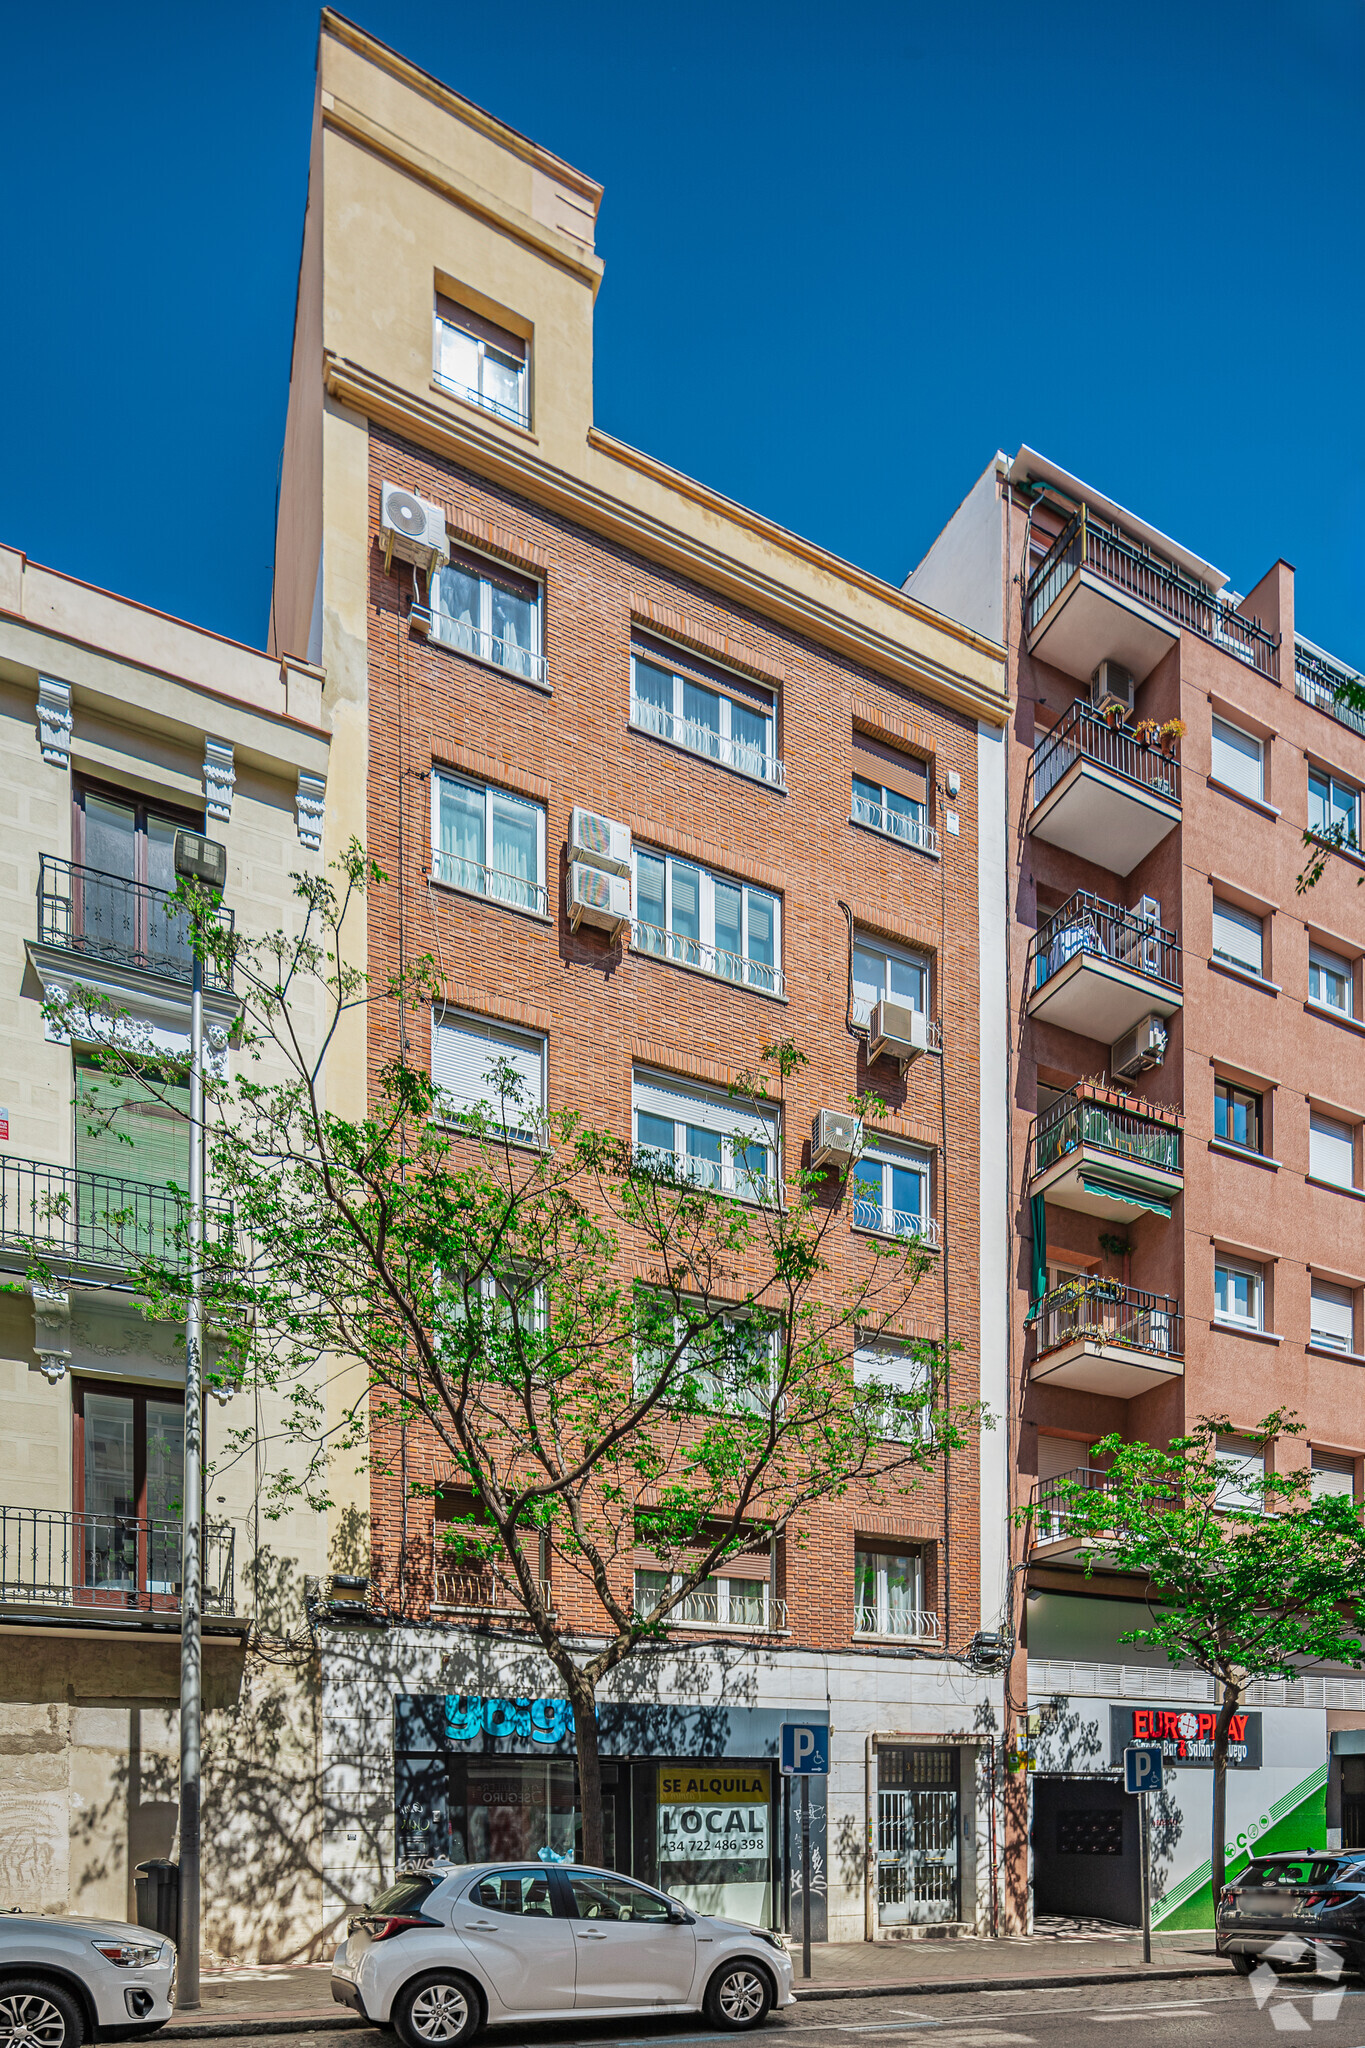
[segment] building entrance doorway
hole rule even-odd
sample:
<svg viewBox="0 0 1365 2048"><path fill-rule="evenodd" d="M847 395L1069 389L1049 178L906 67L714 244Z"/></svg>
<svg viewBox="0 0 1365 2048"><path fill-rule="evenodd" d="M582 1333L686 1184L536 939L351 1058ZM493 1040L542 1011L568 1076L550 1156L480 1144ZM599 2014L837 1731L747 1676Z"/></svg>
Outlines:
<svg viewBox="0 0 1365 2048"><path fill-rule="evenodd" d="M877 1878L878 1923L884 1927L952 1922L960 1919L959 1848L960 1831L959 1752L950 1748L897 1746L878 1749Z"/></svg>
<svg viewBox="0 0 1365 2048"><path fill-rule="evenodd" d="M1136 1800L1124 1793L1120 1780L1101 1778L1035 1778L1033 1785L1034 1914L1097 1919L1136 1926L1141 1920L1139 1849Z"/></svg>

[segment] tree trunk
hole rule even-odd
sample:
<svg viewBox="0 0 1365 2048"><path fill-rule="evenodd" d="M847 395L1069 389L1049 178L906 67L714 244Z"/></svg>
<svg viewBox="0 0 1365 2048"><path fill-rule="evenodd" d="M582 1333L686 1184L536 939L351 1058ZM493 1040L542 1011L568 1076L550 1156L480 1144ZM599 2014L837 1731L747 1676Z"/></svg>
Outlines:
<svg viewBox="0 0 1365 2048"><path fill-rule="evenodd" d="M1226 1878L1226 1799L1228 1742L1231 1720L1240 1703L1241 1690L1228 1681L1224 1681L1223 1695L1214 1733L1211 1865L1211 1888L1215 1914Z"/></svg>
<svg viewBox="0 0 1365 2048"><path fill-rule="evenodd" d="M575 1673L575 1680L568 1686L574 1715L580 1812L582 1817L582 1861L600 1867L605 1865L601 1778L595 1688L581 1673Z"/></svg>

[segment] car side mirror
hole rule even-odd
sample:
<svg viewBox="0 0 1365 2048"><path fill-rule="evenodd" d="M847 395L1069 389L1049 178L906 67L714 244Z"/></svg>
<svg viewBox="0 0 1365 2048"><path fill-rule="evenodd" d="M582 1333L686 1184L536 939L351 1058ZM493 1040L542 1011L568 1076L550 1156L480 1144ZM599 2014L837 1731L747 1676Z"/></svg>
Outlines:
<svg viewBox="0 0 1365 2048"><path fill-rule="evenodd" d="M682 1906L675 1904L671 1904L668 1913L668 1919L671 1924L691 1924L693 1916Z"/></svg>

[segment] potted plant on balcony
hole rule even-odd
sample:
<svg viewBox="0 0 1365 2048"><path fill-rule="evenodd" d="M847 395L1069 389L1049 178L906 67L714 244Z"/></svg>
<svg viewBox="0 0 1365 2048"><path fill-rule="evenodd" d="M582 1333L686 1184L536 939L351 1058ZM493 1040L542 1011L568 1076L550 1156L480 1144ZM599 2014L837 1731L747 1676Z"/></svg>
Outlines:
<svg viewBox="0 0 1365 2048"><path fill-rule="evenodd" d="M1186 723L1178 717L1174 717L1161 724L1157 729L1162 751L1170 758L1174 758L1176 745L1185 735L1187 731Z"/></svg>
<svg viewBox="0 0 1365 2048"><path fill-rule="evenodd" d="M1133 728L1134 736L1143 748L1151 748L1161 730L1157 721L1150 719L1142 719Z"/></svg>
<svg viewBox="0 0 1365 2048"><path fill-rule="evenodd" d="M1127 713L1123 705L1111 698L1102 708L1101 714L1111 729L1117 731L1126 721Z"/></svg>

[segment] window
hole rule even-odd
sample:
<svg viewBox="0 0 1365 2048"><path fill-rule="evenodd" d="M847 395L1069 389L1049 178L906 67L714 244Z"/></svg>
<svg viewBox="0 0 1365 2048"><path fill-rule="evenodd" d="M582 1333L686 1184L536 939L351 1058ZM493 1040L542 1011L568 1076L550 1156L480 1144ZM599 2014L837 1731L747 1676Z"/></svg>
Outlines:
<svg viewBox="0 0 1365 2048"><path fill-rule="evenodd" d="M1219 1321L1258 1330L1263 1328L1263 1270L1260 1265L1234 1261L1219 1255L1215 1267L1215 1318Z"/></svg>
<svg viewBox="0 0 1365 2048"><path fill-rule="evenodd" d="M869 1025L873 1008L877 1002L887 998L927 1014L930 989L930 964L923 956L884 945L880 942L860 937L855 940L853 955L853 1022L864 1027Z"/></svg>
<svg viewBox="0 0 1365 2048"><path fill-rule="evenodd" d="M545 1039L483 1019L433 1012L432 1078L445 1110L453 1117L484 1104L495 1123L504 1109L510 1110L509 1134L525 1144L539 1141L538 1120L545 1106ZM504 1105L489 1071L503 1062L514 1071L515 1092L510 1090Z"/></svg>
<svg viewBox="0 0 1365 2048"><path fill-rule="evenodd" d="M1326 771L1310 768L1308 778L1308 829L1317 834L1338 834L1350 845L1360 844L1359 819L1360 794L1357 789Z"/></svg>
<svg viewBox="0 0 1365 2048"><path fill-rule="evenodd" d="M678 1602L667 1617L669 1624L697 1624L765 1630L770 1627L770 1581L764 1564L761 1577L723 1573L706 1577L699 1588ZM636 1612L648 1617L682 1580L682 1575L654 1569L638 1569L634 1575Z"/></svg>
<svg viewBox="0 0 1365 2048"><path fill-rule="evenodd" d="M1215 716L1212 721L1212 774L1214 779L1241 794L1264 801L1264 748L1261 740Z"/></svg>
<svg viewBox="0 0 1365 2048"><path fill-rule="evenodd" d="M1350 1189L1355 1184L1355 1133L1352 1126L1314 1110L1310 1115L1310 1178Z"/></svg>
<svg viewBox="0 0 1365 2048"><path fill-rule="evenodd" d="M1313 1344L1347 1353L1354 1352L1354 1290L1314 1277L1311 1290L1310 1340Z"/></svg>
<svg viewBox="0 0 1365 2048"><path fill-rule="evenodd" d="M1217 1139L1259 1153L1263 1150L1262 1137L1262 1097L1239 1087L1230 1082L1219 1079L1215 1081L1215 1135Z"/></svg>
<svg viewBox="0 0 1365 2048"><path fill-rule="evenodd" d="M543 807L508 793L438 772L432 778L433 880L520 909L548 916L548 896L545 884L545 813Z"/></svg>
<svg viewBox="0 0 1365 2048"><path fill-rule="evenodd" d="M632 945L638 949L728 980L780 996L785 992L781 966L781 900L768 892L715 875L691 862L641 849L634 852L634 915Z"/></svg>
<svg viewBox="0 0 1365 2048"><path fill-rule="evenodd" d="M623 1878L594 1874L592 1876L572 1877L569 1881L576 1917L581 1920L640 1922L657 1925L668 1922L670 1909L667 1899Z"/></svg>
<svg viewBox="0 0 1365 2048"><path fill-rule="evenodd" d="M82 1555L85 1589L135 1596L165 1596L168 1604L178 1601L184 1461L184 1397L158 1394L78 1378L73 1387L75 1437L74 1476Z"/></svg>
<svg viewBox="0 0 1365 2048"><path fill-rule="evenodd" d="M937 834L926 820L926 765L922 762L855 730L853 737L852 820L926 851L937 851Z"/></svg>
<svg viewBox="0 0 1365 2048"><path fill-rule="evenodd" d="M1219 1510L1261 1514L1264 1507L1264 1498L1259 1483L1265 1476L1265 1458L1248 1440L1235 1436L1219 1435L1216 1442L1215 1459L1219 1477L1216 1505Z"/></svg>
<svg viewBox="0 0 1365 2048"><path fill-rule="evenodd" d="M775 752L775 703L773 693L739 678L692 661L681 662L665 648L649 644L631 650L631 724L755 779L785 787L783 767Z"/></svg>
<svg viewBox="0 0 1365 2048"><path fill-rule="evenodd" d="M930 1166L927 1154L873 1138L855 1163L853 1173L853 1227L895 1237L907 1237L936 1244L937 1230L930 1203Z"/></svg>
<svg viewBox="0 0 1365 2048"><path fill-rule="evenodd" d="M708 1327L688 1335L688 1317L671 1313L667 1302L656 1301L650 1305L656 1313L638 1323L634 1380L636 1398L646 1398L667 1380L661 1396L666 1405L706 1411L768 1415L776 1395L780 1330L770 1318L724 1314Z"/></svg>
<svg viewBox="0 0 1365 2048"><path fill-rule="evenodd" d="M176 1250L176 1225L185 1219L184 1200L188 1193L190 1150L190 1094L188 1086L171 1083L149 1070L145 1079L104 1070L78 1053L75 1062L74 1155L78 1174L74 1217L66 1220L87 1257L113 1258L123 1264L143 1255L169 1260Z"/></svg>
<svg viewBox="0 0 1365 2048"><path fill-rule="evenodd" d="M481 1880L469 1894L470 1903L479 1908L517 1916L552 1917L553 1907L549 1874L542 1869L505 1872Z"/></svg>
<svg viewBox="0 0 1365 2048"><path fill-rule="evenodd" d="M1311 1457L1311 1497L1337 1496L1351 1499L1355 1498L1355 1459L1313 1450Z"/></svg>
<svg viewBox="0 0 1365 2048"><path fill-rule="evenodd" d="M633 1083L634 1144L642 1153L659 1156L699 1184L747 1199L776 1200L777 1111L762 1115L749 1104L709 1092L685 1090L666 1078L636 1072Z"/></svg>
<svg viewBox="0 0 1365 2048"><path fill-rule="evenodd" d="M202 812L180 811L173 806L153 806L138 798L79 784L74 789L72 889L63 941L94 957L125 962L188 980L193 965L186 920L167 905L175 889L174 842L177 829L203 830Z"/></svg>
<svg viewBox="0 0 1365 2048"><path fill-rule="evenodd" d="M895 1395L907 1397L904 1408L893 1401L888 1403L884 1420L884 1433L889 1440L914 1441L926 1434L930 1424L929 1405L933 1389L933 1372L928 1362L891 1339L883 1338L872 1344L860 1345L853 1358L855 1384L881 1383L891 1388Z"/></svg>
<svg viewBox="0 0 1365 2048"><path fill-rule="evenodd" d="M1309 1000L1349 1016L1353 1016L1354 970L1350 961L1310 942L1309 955Z"/></svg>
<svg viewBox="0 0 1365 2048"><path fill-rule="evenodd" d="M919 1550L872 1550L859 1547L855 1553L855 1628L857 1633L917 1637L931 1633L930 1618L924 1610L924 1559Z"/></svg>
<svg viewBox="0 0 1365 2048"><path fill-rule="evenodd" d="M438 293L434 321L434 381L442 388L514 425L530 426L527 384L527 341Z"/></svg>
<svg viewBox="0 0 1365 2048"><path fill-rule="evenodd" d="M1213 953L1215 958L1231 963L1259 976L1263 974L1264 944L1264 922L1262 918L1215 897L1213 905Z"/></svg>
<svg viewBox="0 0 1365 2048"><path fill-rule="evenodd" d="M433 577L430 588L432 636L443 643L539 684L546 682L546 667L541 650L541 587L536 581L454 547L449 560Z"/></svg>

